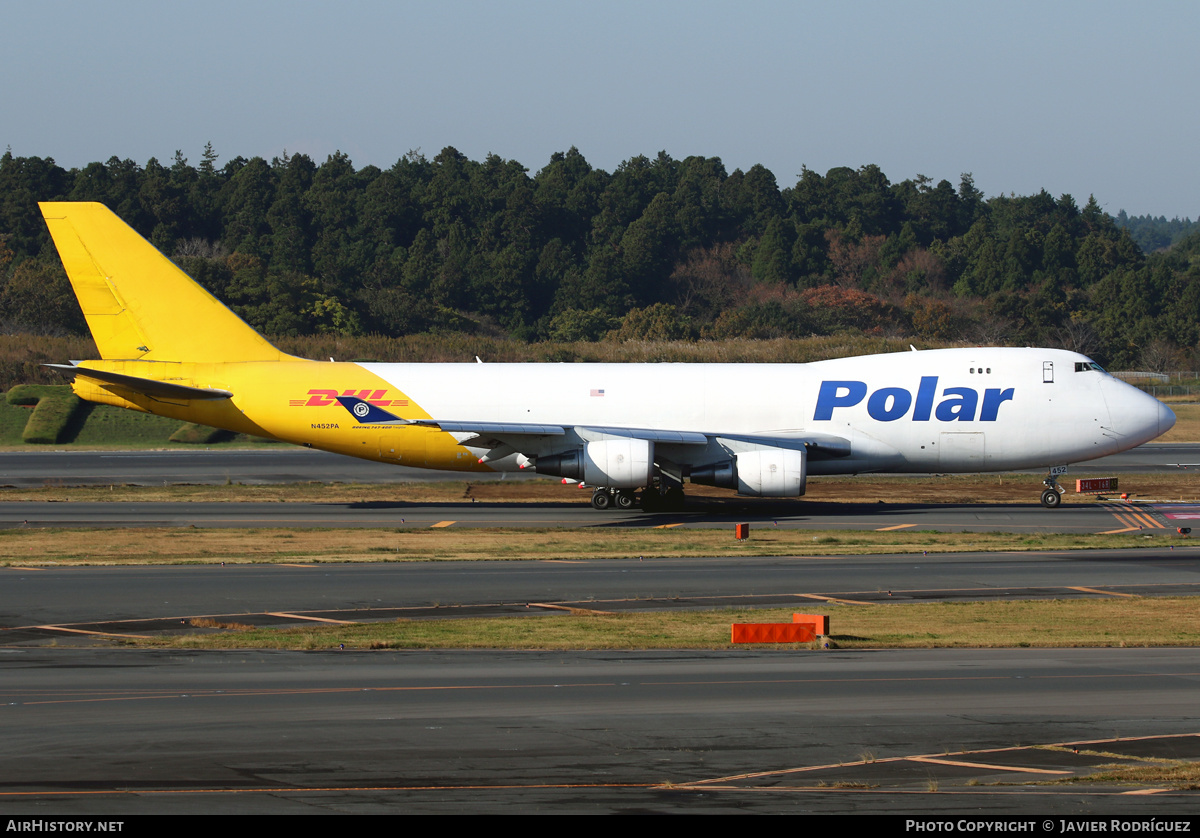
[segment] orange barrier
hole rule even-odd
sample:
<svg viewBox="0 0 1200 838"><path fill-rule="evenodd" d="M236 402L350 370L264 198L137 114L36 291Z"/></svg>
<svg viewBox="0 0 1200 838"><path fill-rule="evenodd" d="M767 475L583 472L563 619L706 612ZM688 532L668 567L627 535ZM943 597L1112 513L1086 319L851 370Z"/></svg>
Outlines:
<svg viewBox="0 0 1200 838"><path fill-rule="evenodd" d="M816 635L826 636L830 634L829 627L829 615L813 615L793 613L793 623L800 623L812 625Z"/></svg>
<svg viewBox="0 0 1200 838"><path fill-rule="evenodd" d="M811 642L815 640L816 635L811 624L805 623L760 623L758 624L732 624L732 643L786 643Z"/></svg>

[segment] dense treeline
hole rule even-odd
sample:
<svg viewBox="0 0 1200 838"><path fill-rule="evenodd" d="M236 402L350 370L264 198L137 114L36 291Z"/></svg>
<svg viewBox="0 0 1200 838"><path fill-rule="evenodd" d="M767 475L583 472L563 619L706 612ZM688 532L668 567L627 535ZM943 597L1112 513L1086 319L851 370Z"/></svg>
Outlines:
<svg viewBox="0 0 1200 838"><path fill-rule="evenodd" d="M1125 210L1120 210L1115 218L1117 225L1128 230L1131 236L1143 251L1148 254L1167 249L1200 227L1200 223L1185 217L1181 219L1177 217L1169 220L1164 216L1128 216Z"/></svg>
<svg viewBox="0 0 1200 838"><path fill-rule="evenodd" d="M179 152L170 166L116 159L66 171L47 158L0 157L0 322L9 330L82 333L83 322L36 207L38 200L93 200L105 203L254 326L271 335L384 335L461 332L529 341L654 340L799 337L853 332L936 341L1064 345L1112 363L1155 367L1189 363L1200 336L1200 234L1189 235L1168 252L1148 256L1092 198L1081 209L1069 195L984 198L967 174L955 185L919 177L893 184L877 166L804 172L786 189L762 165L729 173L718 158L632 157L611 173L592 167L576 149L556 154L539 173L493 155L477 163L449 147L432 159L410 152L389 169L355 166L340 152L319 165L301 153L268 160L235 158L221 167L210 145L194 168Z"/></svg>

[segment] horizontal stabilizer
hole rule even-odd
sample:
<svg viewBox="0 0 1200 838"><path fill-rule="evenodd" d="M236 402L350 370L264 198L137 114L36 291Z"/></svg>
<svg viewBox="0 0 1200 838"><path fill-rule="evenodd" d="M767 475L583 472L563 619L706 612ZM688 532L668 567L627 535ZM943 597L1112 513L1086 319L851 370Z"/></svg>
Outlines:
<svg viewBox="0 0 1200 838"><path fill-rule="evenodd" d="M56 364L47 364L43 366L54 368L74 376L83 376L154 398L180 400L212 400L232 398L232 392L223 389L193 387L169 382L126 375L72 365Z"/></svg>

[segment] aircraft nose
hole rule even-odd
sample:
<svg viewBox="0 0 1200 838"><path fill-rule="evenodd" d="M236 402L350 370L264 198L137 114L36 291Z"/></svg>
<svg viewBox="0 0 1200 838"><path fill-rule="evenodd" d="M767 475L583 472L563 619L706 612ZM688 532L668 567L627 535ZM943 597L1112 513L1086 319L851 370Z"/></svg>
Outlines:
<svg viewBox="0 0 1200 838"><path fill-rule="evenodd" d="M1176 417L1173 411L1160 401L1146 393L1138 391L1138 400L1132 417L1134 421L1130 428L1131 432L1143 437L1143 442L1150 441L1164 434L1172 428L1176 422Z"/></svg>
<svg viewBox="0 0 1200 838"><path fill-rule="evenodd" d="M1102 381L1102 388L1111 418L1111 427L1119 436L1123 445L1130 447L1151 441L1171 429L1176 421L1176 416L1167 406L1149 394L1116 379L1107 378Z"/></svg>
<svg viewBox="0 0 1200 838"><path fill-rule="evenodd" d="M1157 402L1157 411L1158 435L1164 434L1168 431L1175 425L1177 418L1173 411L1161 402Z"/></svg>

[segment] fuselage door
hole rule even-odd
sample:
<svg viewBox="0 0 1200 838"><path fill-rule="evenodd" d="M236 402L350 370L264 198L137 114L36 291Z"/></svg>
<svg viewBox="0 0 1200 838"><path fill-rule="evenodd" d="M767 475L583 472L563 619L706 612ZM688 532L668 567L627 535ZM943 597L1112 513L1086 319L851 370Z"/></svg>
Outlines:
<svg viewBox="0 0 1200 838"><path fill-rule="evenodd" d="M961 473L984 470L986 449L984 433L942 432L939 436L939 468L944 471Z"/></svg>
<svg viewBox="0 0 1200 838"><path fill-rule="evenodd" d="M1054 383L1054 365L1052 361L1043 361L1043 383Z"/></svg>

